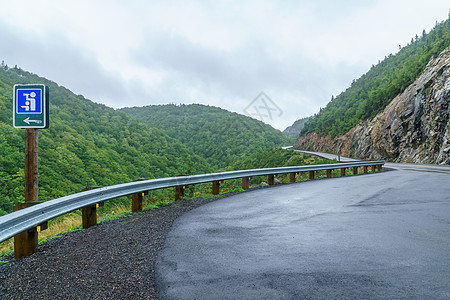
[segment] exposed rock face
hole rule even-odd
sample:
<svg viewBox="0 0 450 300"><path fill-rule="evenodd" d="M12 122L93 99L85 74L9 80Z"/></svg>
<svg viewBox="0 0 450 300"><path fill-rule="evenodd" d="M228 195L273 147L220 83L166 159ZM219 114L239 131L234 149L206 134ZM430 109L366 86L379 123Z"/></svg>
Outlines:
<svg viewBox="0 0 450 300"><path fill-rule="evenodd" d="M422 75L401 94L391 101L385 109L372 120L363 122L353 128L346 134L333 139L329 136L319 136L315 133L311 133L306 136L299 137L294 146L305 150L309 150L334 153L365 159L387 159L400 162L450 164L450 48L446 48L437 58L430 60Z"/></svg>

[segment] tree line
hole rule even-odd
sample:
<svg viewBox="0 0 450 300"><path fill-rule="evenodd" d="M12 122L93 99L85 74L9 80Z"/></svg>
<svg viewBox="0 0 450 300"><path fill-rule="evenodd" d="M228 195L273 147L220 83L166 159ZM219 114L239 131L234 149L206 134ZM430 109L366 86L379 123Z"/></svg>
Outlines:
<svg viewBox="0 0 450 300"><path fill-rule="evenodd" d="M171 137L180 141L196 154L203 158L215 169L234 167L236 163L252 153L259 152L282 145L289 140L278 130L262 122L246 116L235 113L216 107L197 104L184 105L169 104L167 105L155 105L143 107L126 108L119 110L141 119L151 127L155 127L165 132Z"/></svg>

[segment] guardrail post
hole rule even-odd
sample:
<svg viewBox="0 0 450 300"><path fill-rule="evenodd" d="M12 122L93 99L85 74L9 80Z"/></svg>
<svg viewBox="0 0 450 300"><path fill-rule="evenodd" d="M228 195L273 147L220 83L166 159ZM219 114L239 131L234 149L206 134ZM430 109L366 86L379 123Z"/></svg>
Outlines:
<svg viewBox="0 0 450 300"><path fill-rule="evenodd" d="M353 175L357 175L358 173L358 167L353 167Z"/></svg>
<svg viewBox="0 0 450 300"><path fill-rule="evenodd" d="M148 192L140 192L138 193L132 194L132 200L131 205L132 211L133 213L142 211L143 207L143 196L148 194ZM142 178L140 179L134 180L134 182L136 182L145 180L147 179Z"/></svg>
<svg viewBox="0 0 450 300"><path fill-rule="evenodd" d="M381 165L377 165L377 170L381 172L382 170L382 165L380 164Z"/></svg>
<svg viewBox="0 0 450 300"><path fill-rule="evenodd" d="M374 173L375 173L375 167L377 166L373 165L371 167L371 172Z"/></svg>
<svg viewBox="0 0 450 300"><path fill-rule="evenodd" d="M309 171L309 178L310 180L314 180L314 175L315 175L314 171Z"/></svg>
<svg viewBox="0 0 450 300"><path fill-rule="evenodd" d="M250 185L250 177L243 177L242 180L242 189L247 190L245 189L249 189Z"/></svg>
<svg viewBox="0 0 450 300"><path fill-rule="evenodd" d="M346 170L346 168L341 168L341 176L345 176Z"/></svg>
<svg viewBox="0 0 450 300"><path fill-rule="evenodd" d="M97 215L96 211L97 205L91 205L82 208L82 226L85 230L86 229L97 224Z"/></svg>
<svg viewBox="0 0 450 300"><path fill-rule="evenodd" d="M218 195L220 192L220 185L221 181L213 181L212 184L212 194L214 195Z"/></svg>
<svg viewBox="0 0 450 300"><path fill-rule="evenodd" d="M86 229L97 224L97 215L96 210L97 212L97 207L101 207L105 203L101 202L103 203L98 203L88 206L82 208L82 226L85 230ZM92 186L82 190L82 192L94 189L101 188L101 186Z"/></svg>
<svg viewBox="0 0 450 300"><path fill-rule="evenodd" d="M363 170L366 175L368 172L368 166L363 166Z"/></svg>
<svg viewBox="0 0 450 300"><path fill-rule="evenodd" d="M175 196L174 194L175 201L181 200L179 199L182 197L184 197L185 193L185 189L189 186L183 185L185 186L175 186ZM175 177L179 177L188 176L183 174L182 175L178 175Z"/></svg>
<svg viewBox="0 0 450 300"><path fill-rule="evenodd" d="M182 197L184 196L185 190L185 186L176 186L175 189L175 201L177 201Z"/></svg>
<svg viewBox="0 0 450 300"><path fill-rule="evenodd" d="M25 231L14 236L14 255L16 259L19 258L26 256L29 256L37 252L38 248L38 232L37 232L34 227L33 229Z"/></svg>
<svg viewBox="0 0 450 300"><path fill-rule="evenodd" d="M270 185L274 185L275 181L274 182L275 175L268 175L268 184Z"/></svg>
<svg viewBox="0 0 450 300"><path fill-rule="evenodd" d="M132 211L133 213L137 212L142 211L143 207L143 197L145 193L143 192L139 193L132 194Z"/></svg>
<svg viewBox="0 0 450 300"><path fill-rule="evenodd" d="M142 200L144 199L144 195L148 195L148 192L139 192L141 193L136 193L131 195L131 212L137 212L142 211ZM139 178L132 182L142 181L147 179L144 178Z"/></svg>
<svg viewBox="0 0 450 300"><path fill-rule="evenodd" d="M326 174L327 178L332 178L332 171L334 170L329 169L327 171L326 169L327 176Z"/></svg>
<svg viewBox="0 0 450 300"><path fill-rule="evenodd" d="M296 181L296 177L297 173L295 172L291 173L290 174L290 183L295 183Z"/></svg>
<svg viewBox="0 0 450 300"><path fill-rule="evenodd" d="M48 221L43 223L28 230L18 234L14 236L14 255L15 259L17 259L25 256L29 256L37 252L38 248L38 233L48 228Z"/></svg>

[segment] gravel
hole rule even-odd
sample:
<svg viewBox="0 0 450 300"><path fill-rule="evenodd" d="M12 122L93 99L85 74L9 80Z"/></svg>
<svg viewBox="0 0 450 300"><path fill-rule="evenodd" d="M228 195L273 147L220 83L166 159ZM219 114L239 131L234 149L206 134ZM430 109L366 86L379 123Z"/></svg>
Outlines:
<svg viewBox="0 0 450 300"><path fill-rule="evenodd" d="M154 263L174 220L185 212L204 204L225 196L206 199L199 198L171 203L167 206L132 214L112 221L104 222L85 230L68 233L39 245L38 252L28 257L17 259L10 257L2 257L0 261L8 261L0 264L0 299L156 299L157 292L154 285Z"/></svg>

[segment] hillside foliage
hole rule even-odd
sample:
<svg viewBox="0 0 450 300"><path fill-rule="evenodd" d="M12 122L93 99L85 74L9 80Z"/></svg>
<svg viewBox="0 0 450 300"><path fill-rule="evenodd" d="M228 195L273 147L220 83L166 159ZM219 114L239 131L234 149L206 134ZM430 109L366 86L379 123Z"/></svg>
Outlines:
<svg viewBox="0 0 450 300"><path fill-rule="evenodd" d="M48 200L78 192L89 186L106 186L128 182L141 178L156 178L186 174L204 173L211 170L206 161L195 154L177 140L170 137L157 128L151 128L139 119L100 104L95 103L71 92L67 89L45 79L17 68L10 68L6 66L0 67L0 215L11 212L12 206L24 201L24 130L12 128L12 105L13 85L18 83L25 84L31 83L46 84L50 89L50 128L39 130L39 200Z"/></svg>
<svg viewBox="0 0 450 300"><path fill-rule="evenodd" d="M353 81L350 87L335 98L323 109L305 124L301 134L302 136L314 131L320 135L330 135L334 137L345 133L363 120L370 119L383 110L386 105L418 78L431 58L436 56L450 45L450 20L435 25L434 29L427 34L424 29L421 37L416 36L408 46L401 48L396 55L390 55L373 67L365 74L357 80Z"/></svg>
<svg viewBox="0 0 450 300"><path fill-rule="evenodd" d="M292 125L286 128L283 132L289 139L292 143L295 142L295 141L299 135L299 134L307 122L311 117L307 117L295 121Z"/></svg>
<svg viewBox="0 0 450 300"><path fill-rule="evenodd" d="M259 152L287 143L287 138L279 131L260 121L216 107L197 104L185 105L168 104L170 105L158 105L142 107L126 108L120 110L134 116L140 118L150 126L159 128L170 136L180 141L195 153L203 158L216 169L233 166L239 161L252 153Z"/></svg>
<svg viewBox="0 0 450 300"><path fill-rule="evenodd" d="M298 153L293 150L288 150L276 148L274 149L267 149L263 151L257 153L253 153L238 163L237 166L240 169L272 168L277 167L300 166L304 165L327 164L337 163L337 161L333 160L314 157L310 155L302 154Z"/></svg>

